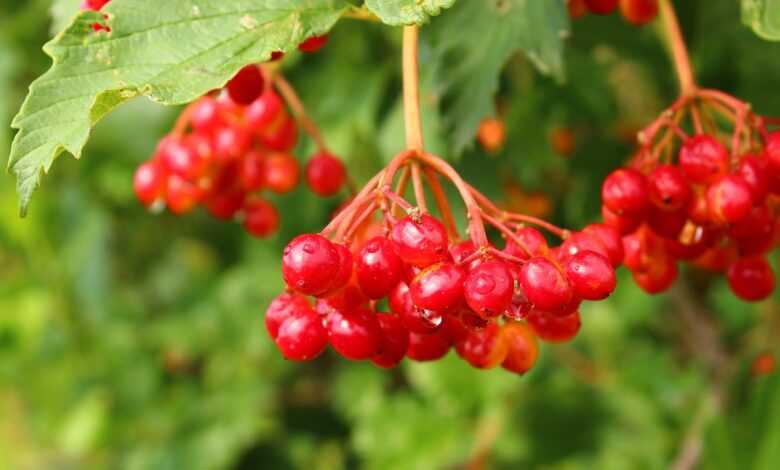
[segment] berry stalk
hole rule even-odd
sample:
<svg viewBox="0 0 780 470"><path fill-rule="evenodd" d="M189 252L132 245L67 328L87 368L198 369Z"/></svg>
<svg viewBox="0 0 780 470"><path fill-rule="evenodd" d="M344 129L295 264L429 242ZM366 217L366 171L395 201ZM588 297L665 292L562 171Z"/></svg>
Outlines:
<svg viewBox="0 0 780 470"><path fill-rule="evenodd" d="M668 45L671 50L675 67L679 81L682 95L687 96L694 94L697 89L688 51L681 30L677 16L670 0L659 0L659 6L662 19L664 24Z"/></svg>

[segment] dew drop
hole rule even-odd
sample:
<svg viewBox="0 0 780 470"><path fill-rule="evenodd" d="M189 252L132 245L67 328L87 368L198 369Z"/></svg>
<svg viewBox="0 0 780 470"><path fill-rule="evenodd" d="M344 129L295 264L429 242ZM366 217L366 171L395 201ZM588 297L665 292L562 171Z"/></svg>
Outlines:
<svg viewBox="0 0 780 470"><path fill-rule="evenodd" d="M313 254L315 251L315 249L313 245L309 243L304 243L302 247L302 251L306 252L304 253Z"/></svg>

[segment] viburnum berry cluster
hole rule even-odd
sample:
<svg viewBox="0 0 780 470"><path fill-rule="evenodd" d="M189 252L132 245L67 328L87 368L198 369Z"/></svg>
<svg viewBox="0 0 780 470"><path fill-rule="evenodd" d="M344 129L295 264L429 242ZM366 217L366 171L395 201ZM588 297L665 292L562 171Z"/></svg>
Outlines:
<svg viewBox="0 0 780 470"><path fill-rule="evenodd" d="M290 85L274 70L252 65L242 68L223 90L204 96L186 108L171 133L161 140L152 158L137 169L134 180L135 194L145 206L158 209L165 207L174 214L186 214L200 204L215 218L223 220L240 220L249 234L264 238L275 232L279 225L279 214L271 202L262 193L285 194L295 190L301 178L300 165L291 152L298 139L298 126L277 90L284 96L303 126L313 138L319 149L309 160L303 172L308 189L319 196L326 197L338 194L347 183L347 172L341 160L328 151L317 129L306 116L301 104Z"/></svg>
<svg viewBox="0 0 780 470"><path fill-rule="evenodd" d="M619 8L622 15L629 23L636 25L643 25L655 19L658 14L658 0L567 0L567 4L570 16L573 18L580 18L589 13L600 15L606 15L611 14Z"/></svg>

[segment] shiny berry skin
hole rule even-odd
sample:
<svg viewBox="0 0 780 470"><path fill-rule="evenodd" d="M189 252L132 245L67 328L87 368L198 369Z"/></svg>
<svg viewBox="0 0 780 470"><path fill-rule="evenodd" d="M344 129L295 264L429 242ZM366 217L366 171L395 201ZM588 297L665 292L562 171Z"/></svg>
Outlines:
<svg viewBox="0 0 780 470"><path fill-rule="evenodd" d="M397 284L388 297L389 304L392 311L399 315L405 328L412 332L426 334L436 331L443 324L444 316L441 312L437 312L421 309L415 306L411 298L408 285L402 281Z"/></svg>
<svg viewBox="0 0 780 470"><path fill-rule="evenodd" d="M338 274L341 267L341 258L334 244L319 234L302 234L295 238L285 247L282 262L282 272L285 281L290 288L308 295L319 296L327 292L331 287Z"/></svg>
<svg viewBox="0 0 780 470"><path fill-rule="evenodd" d="M358 308L350 311L332 310L327 317L326 324L331 344L335 351L349 360L365 360L370 359L380 352L383 337L382 330L374 312L364 308Z"/></svg>
<svg viewBox="0 0 780 470"><path fill-rule="evenodd" d="M692 198L692 190L683 172L676 165L659 165L648 177L649 196L652 203L657 207L666 211L676 211L686 209Z"/></svg>
<svg viewBox="0 0 780 470"><path fill-rule="evenodd" d="M265 85L265 80L258 66L253 65L249 65L244 67L227 83L226 88L228 94L233 101L242 105L248 105L257 99L263 92Z"/></svg>
<svg viewBox="0 0 780 470"><path fill-rule="evenodd" d="M655 19L658 14L658 0L620 0L620 7L623 17L630 23L638 26L643 25Z"/></svg>
<svg viewBox="0 0 780 470"><path fill-rule="evenodd" d="M614 290L616 286L616 278L614 269L608 259L599 253L588 251L581 251L572 257L566 264L566 274L574 292L574 295L585 300L601 300L607 298Z"/></svg>
<svg viewBox="0 0 780 470"><path fill-rule="evenodd" d="M193 209L200 199L201 193L197 186L178 175L173 174L168 176L165 194L165 200L168 210L173 213L179 215L187 213Z"/></svg>
<svg viewBox="0 0 780 470"><path fill-rule="evenodd" d="M339 270L330 287L329 292L334 292L347 286L352 277L355 262L351 250L346 244L338 243L334 243L334 247L335 247L339 256ZM356 288L359 294L351 293L352 297L359 297L360 301L354 305L358 305L369 299L364 296L363 292Z"/></svg>
<svg viewBox="0 0 780 470"><path fill-rule="evenodd" d="M527 319L529 325L538 338L544 341L556 343L570 341L576 336L581 327L580 313L576 312L563 317L550 315L539 311L534 310L528 314Z"/></svg>
<svg viewBox="0 0 780 470"><path fill-rule="evenodd" d="M505 369L518 374L524 374L533 368L538 358L539 352L539 348L538 341L531 327L525 323L515 322L508 322L503 325L503 334L508 347L507 355L501 366Z"/></svg>
<svg viewBox="0 0 780 470"><path fill-rule="evenodd" d="M305 178L308 186L313 193L323 197L331 196L338 193L342 188L346 181L346 170L341 160L326 152L320 152L312 157L308 162L305 169Z"/></svg>
<svg viewBox="0 0 780 470"><path fill-rule="evenodd" d="M377 313L376 318L381 329L381 339L379 353L372 358L372 362L379 367L384 368L391 368L397 366L406 355L409 344L409 332L403 325L399 316L395 314L385 313Z"/></svg>
<svg viewBox="0 0 780 470"><path fill-rule="evenodd" d="M446 355L449 351L451 347L451 340L444 330L441 329L433 333L427 334L422 334L411 332L409 334L409 343L407 351L407 357L418 362L438 360Z"/></svg>
<svg viewBox="0 0 780 470"><path fill-rule="evenodd" d="M528 299L539 310L557 310L569 304L574 296L570 285L563 272L552 262L545 258L537 257L531 259L522 267L518 281Z"/></svg>
<svg viewBox="0 0 780 470"><path fill-rule="evenodd" d="M209 197L204 202L205 207L214 218L222 220L228 220L233 219L238 212L243 208L246 196L244 192L239 190L230 190L217 193Z"/></svg>
<svg viewBox="0 0 780 470"><path fill-rule="evenodd" d="M170 173L178 175L187 180L192 181L196 180L202 173L205 166L205 162L199 153L197 153L182 139L171 136L166 136L159 144L155 158L161 162Z"/></svg>
<svg viewBox="0 0 780 470"><path fill-rule="evenodd" d="M290 151L296 145L298 134L298 129L294 120L285 113L277 125L265 129L259 132L258 136L263 146L273 151L284 152Z"/></svg>
<svg viewBox="0 0 780 470"><path fill-rule="evenodd" d="M162 165L156 161L148 161L139 166L134 175L133 184L134 190L137 197L144 206L149 207L164 197L166 186L166 172Z"/></svg>
<svg viewBox="0 0 780 470"><path fill-rule="evenodd" d="M107 4L108 4L110 0L82 0L80 7L83 10L90 10L97 11L103 8Z"/></svg>
<svg viewBox="0 0 780 470"><path fill-rule="evenodd" d="M210 132L224 125L220 112L220 106L216 99L209 96L204 96L197 101L193 106L190 112L190 123L196 132Z"/></svg>
<svg viewBox="0 0 780 470"><path fill-rule="evenodd" d="M751 187L740 177L735 175L729 175L724 177L710 186L707 191L707 201L710 216L714 222L724 224L737 222L749 215L753 204Z"/></svg>
<svg viewBox="0 0 780 470"><path fill-rule="evenodd" d="M471 256L477 251L476 246L473 241L469 239L458 243L451 246L449 250L452 260L457 264L463 263L467 259Z"/></svg>
<svg viewBox="0 0 780 470"><path fill-rule="evenodd" d="M600 15L606 15L612 13L618 6L619 0L584 0L584 2L590 12Z"/></svg>
<svg viewBox="0 0 780 470"><path fill-rule="evenodd" d="M668 239L677 239L688 220L688 214L684 211L680 210L671 212L665 211L654 207L646 213L647 221L647 225L651 228L654 233L663 238Z"/></svg>
<svg viewBox="0 0 780 470"><path fill-rule="evenodd" d="M425 214L419 217L419 223L410 216L404 217L393 226L391 233L391 240L395 243L397 251L402 260L406 263L419 268L424 268L438 262L446 260L448 256L448 239L446 231L442 223L429 215Z"/></svg>
<svg viewBox="0 0 780 470"><path fill-rule="evenodd" d="M524 227L516 231L515 237L517 240L509 238L503 251L512 256L522 259L527 259L538 256L546 256L549 251L547 241L542 233L538 230L531 227Z"/></svg>
<svg viewBox="0 0 780 470"><path fill-rule="evenodd" d="M242 128L235 126L223 126L216 130L213 135L213 146L215 155L219 160L224 161L236 160L243 157L250 149L252 142L251 134Z"/></svg>
<svg viewBox="0 0 780 470"><path fill-rule="evenodd" d="M486 318L499 316L510 307L514 289L514 279L505 262L497 260L489 260L480 264L470 271L466 277L463 289L466 302L471 309L479 315Z"/></svg>
<svg viewBox="0 0 780 470"><path fill-rule="evenodd" d="M452 263L445 262L433 265L420 272L409 286L412 300L418 308L442 312L451 310L459 306L463 300L463 286L466 275L461 268Z"/></svg>
<svg viewBox="0 0 780 470"><path fill-rule="evenodd" d="M751 189L751 193L754 203L760 203L764 201L769 190L769 181L766 159L752 155L746 155L741 158L740 162L735 171L735 174L742 178L748 185Z"/></svg>
<svg viewBox="0 0 780 470"><path fill-rule="evenodd" d="M643 174L638 171L631 168L622 168L612 172L605 180L602 187L602 200L605 206L615 213L620 215L629 214L638 214L644 211L648 204L649 193L647 179Z"/></svg>
<svg viewBox="0 0 780 470"><path fill-rule="evenodd" d="M780 131L776 130L769 133L766 137L764 152L766 156L769 170L776 175L780 174Z"/></svg>
<svg viewBox="0 0 780 470"><path fill-rule="evenodd" d="M252 192L262 190L265 184L264 177L264 156L260 151L253 150L246 154L241 161L239 169L239 178L241 186L246 192Z"/></svg>
<svg viewBox="0 0 780 470"><path fill-rule="evenodd" d="M504 361L508 352L508 345L503 335L502 329L496 322L492 322L482 329L468 332L465 338L455 344L456 352L473 367L481 369L488 369L496 367Z"/></svg>
<svg viewBox="0 0 780 470"><path fill-rule="evenodd" d="M606 250L607 256L614 268L621 266L624 255L622 240L619 232L615 229L605 224L592 224L585 227L582 231L583 234L590 236L601 242Z"/></svg>
<svg viewBox="0 0 780 470"><path fill-rule="evenodd" d="M252 132L259 132L282 118L284 113L284 104L280 97L270 87L258 98L251 103L246 109L244 117L247 125Z"/></svg>
<svg viewBox="0 0 780 470"><path fill-rule="evenodd" d="M328 344L328 334L323 326L321 317L310 308L305 309L295 309L291 311L291 315L279 326L278 333L275 339L278 348L286 359L297 361L306 361L314 359L322 353Z"/></svg>
<svg viewBox="0 0 780 470"><path fill-rule="evenodd" d="M770 265L764 257L754 257L742 258L730 265L727 271L727 278L731 289L737 297L747 301L757 301L765 299L771 295L775 287L775 275Z"/></svg>
<svg viewBox="0 0 780 470"><path fill-rule="evenodd" d="M279 326L288 318L292 316L293 312L300 310L311 310L311 306L304 296L288 293L283 293L276 297L270 304L265 314L265 325L270 337L274 339L278 336Z"/></svg>
<svg viewBox="0 0 780 470"><path fill-rule="evenodd" d="M245 230L250 234L259 238L265 238L273 234L278 230L280 221L279 213L273 204L259 196L253 195L246 199L243 207L244 213L244 220L243 225Z"/></svg>
<svg viewBox="0 0 780 470"><path fill-rule="evenodd" d="M654 258L642 271L636 271L632 272L633 279L639 287L649 294L656 294L668 290L677 278L678 274L678 268L676 262L667 256L667 257Z"/></svg>
<svg viewBox="0 0 780 470"><path fill-rule="evenodd" d="M728 170L729 154L725 146L712 136L702 134L691 137L683 143L679 153L679 166L691 182L707 184L715 181L726 174Z"/></svg>
<svg viewBox="0 0 780 470"><path fill-rule="evenodd" d="M627 214L618 214L612 211L606 206L602 205L601 210L602 217L606 225L614 229L619 233L623 235L633 232L642 222L642 214L631 215Z"/></svg>
<svg viewBox="0 0 780 470"><path fill-rule="evenodd" d="M567 262L574 255L582 251L592 251L601 254L609 259L610 254L606 246L602 243L600 239L592 235L581 232L575 232L565 239L556 251L557 255L557 259L563 263Z"/></svg>
<svg viewBox="0 0 780 470"><path fill-rule="evenodd" d="M369 299L378 299L388 296L401 280L404 268L401 259L397 254L393 243L385 237L379 236L371 239L363 246L357 256L356 263L357 280L361 290Z"/></svg>
<svg viewBox="0 0 780 470"><path fill-rule="evenodd" d="M313 36L308 38L298 45L298 49L302 52L307 53L314 53L318 51L324 47L328 41L329 37L326 33L325 35Z"/></svg>
<svg viewBox="0 0 780 470"><path fill-rule="evenodd" d="M772 248L774 240L774 233L773 218L766 206L761 205L753 208L749 215L733 225L729 228L728 235L734 240L739 252L740 256L746 256L762 254L768 251Z"/></svg>
<svg viewBox="0 0 780 470"><path fill-rule="evenodd" d="M300 167L298 161L290 155L282 153L275 153L268 156L264 159L263 172L262 178L266 187L271 191L277 194L285 194L290 192L295 189L300 179Z"/></svg>

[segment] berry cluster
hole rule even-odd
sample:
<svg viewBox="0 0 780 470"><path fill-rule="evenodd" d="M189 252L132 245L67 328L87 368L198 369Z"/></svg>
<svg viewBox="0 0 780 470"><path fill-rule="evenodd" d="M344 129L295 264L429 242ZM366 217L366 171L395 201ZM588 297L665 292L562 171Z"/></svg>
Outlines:
<svg viewBox="0 0 780 470"><path fill-rule="evenodd" d="M568 0L567 4L570 16L573 18L580 18L588 13L600 15L607 15L612 13L619 7L624 18L630 23L636 25L643 25L653 20L658 14L658 0Z"/></svg>
<svg viewBox="0 0 780 470"><path fill-rule="evenodd" d="M764 255L776 245L780 188L780 131L769 132L765 126L770 119L752 114L749 105L719 91L702 89L681 98L639 135L641 148L628 166L614 171L604 181L602 189L602 212L606 223L624 235L625 265L632 271L635 281L650 294L669 289L677 276L677 261L689 261L699 267L726 274L731 290L741 299L752 301L764 299L774 291L775 275ZM689 136L681 127L688 126L694 134Z"/></svg>
<svg viewBox="0 0 780 470"><path fill-rule="evenodd" d="M320 234L303 234L292 240L283 251L282 272L289 291L274 300L266 315L266 328L284 356L292 360L313 360L329 343L335 351L350 360L371 360L380 367L394 367L405 357L419 361L435 360L445 355L452 346L473 367L486 369L500 365L513 372L524 373L533 366L537 353L536 338L553 342L570 341L580 330L579 306L583 300L600 300L609 296L615 288L615 267L623 260L623 250L619 233L606 225L592 225L574 234L532 217L503 211L469 185L443 160L423 152L408 151L398 155L385 170L378 174ZM452 181L468 209L468 238L461 241L439 177ZM501 250L489 243L484 223L491 225L507 240ZM435 200L442 219L434 217L425 207L425 181ZM564 238L563 243L552 249L543 234L531 224ZM403 198L411 178L417 204L413 206ZM315 297L315 305L309 304L305 296ZM394 176L400 175L393 191ZM378 211L382 220L374 220Z"/></svg>
<svg viewBox="0 0 780 470"><path fill-rule="evenodd" d="M290 153L297 141L298 127L271 83L286 96L292 108L300 105L288 84L278 75L273 76L254 65L241 69L220 94L204 96L189 106L182 114L173 131L160 142L152 158L137 169L134 180L134 189L139 200L147 207L166 208L175 214L186 214L200 203L215 218L223 220L240 220L249 234L264 238L275 232L279 224L279 215L273 204L260 194L264 191L276 194L285 194L294 190L299 183L301 170L298 162ZM335 195L344 187L347 177L343 163L326 150L317 130L307 126L321 150L310 158L305 169L305 181L312 192L323 197Z"/></svg>

